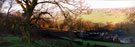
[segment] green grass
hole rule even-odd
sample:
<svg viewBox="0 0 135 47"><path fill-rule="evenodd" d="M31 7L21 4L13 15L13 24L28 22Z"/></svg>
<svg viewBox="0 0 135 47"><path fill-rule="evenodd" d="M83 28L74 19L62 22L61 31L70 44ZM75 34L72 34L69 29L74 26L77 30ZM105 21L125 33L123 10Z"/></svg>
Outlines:
<svg viewBox="0 0 135 47"><path fill-rule="evenodd" d="M50 44L41 40L37 40L33 41L33 43L32 44L28 44L23 42L21 37L13 36L5 36L5 38L4 36L2 40L0 40L0 47L64 47L56 43L62 42L66 44L70 44L70 42L66 40L58 39L57 41L59 42L56 42L56 40L49 40L55 42L54 44ZM73 46L76 47L83 47L75 43L73 43ZM6 43L4 42L9 43L9 45L7 44L1 45L2 43Z"/></svg>
<svg viewBox="0 0 135 47"><path fill-rule="evenodd" d="M101 45L109 47L129 47L129 45L121 44L108 42L97 41L87 40L77 39L79 38L74 38L73 41L79 41L83 43L84 44L80 47L87 46L88 42L90 45ZM70 38L65 37L61 37L68 40L70 40Z"/></svg>
<svg viewBox="0 0 135 47"><path fill-rule="evenodd" d="M52 40L51 41L57 42L55 44L51 44L44 42L40 40L37 40L33 41L33 44L27 44L22 42L22 38L13 36L6 36L8 37L3 37L3 40L0 40L0 44L3 43L3 42L7 42L11 44L12 45L5 45L1 46L1 44L0 47L64 47L60 45L57 45L58 42L62 42L66 44L70 44L72 43L68 40L72 40L70 38L64 37L63 36L64 39L60 39L56 41ZM121 44L108 42L95 41L89 40L84 40L76 38L74 38L73 41L77 41L82 42L82 45L80 45L74 42L72 42L73 47L88 47L87 44L89 43L91 45L101 45L111 47L128 47L128 45ZM65 38L67 40L64 40ZM67 46L66 45L66 47L67 47Z"/></svg>
<svg viewBox="0 0 135 47"><path fill-rule="evenodd" d="M22 40L22 38L14 36L6 36L5 38L4 36L2 40L0 40L0 47L59 47L59 45L51 44L49 44L40 40L36 40L32 42L34 43L30 44L24 43ZM8 45L4 44L6 45L1 45L1 43L6 43L5 42L10 44Z"/></svg>
<svg viewBox="0 0 135 47"><path fill-rule="evenodd" d="M96 12L89 14L90 15L84 14L82 15L77 18L81 18L83 20L90 21L96 23L105 23L109 22L116 23L125 21L129 21L128 17L127 19L128 15L127 17L126 14L121 12L108 14L104 12Z"/></svg>
<svg viewBox="0 0 135 47"><path fill-rule="evenodd" d="M6 44L2 46L0 44L0 47L32 47L32 45L30 44L23 43L21 38L20 37L10 36L6 36L8 37L3 37L2 41L1 39L0 42L1 43L5 43L3 42L10 43L10 45L6 45Z"/></svg>

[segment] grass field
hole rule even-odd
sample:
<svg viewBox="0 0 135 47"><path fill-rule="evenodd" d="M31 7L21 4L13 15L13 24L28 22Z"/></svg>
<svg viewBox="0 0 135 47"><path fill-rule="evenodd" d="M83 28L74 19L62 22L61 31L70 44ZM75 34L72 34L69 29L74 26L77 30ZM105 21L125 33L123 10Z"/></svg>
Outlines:
<svg viewBox="0 0 135 47"><path fill-rule="evenodd" d="M83 45L79 47L84 47L85 46L86 47L87 44L94 45L100 45L110 47L134 47L135 45L129 46L131 45L122 44L109 42L96 41L90 40L84 40L76 38L74 38L73 41L78 41L82 43L83 43ZM68 40L70 40L70 38L62 37Z"/></svg>
<svg viewBox="0 0 135 47"><path fill-rule="evenodd" d="M106 23L110 22L115 23L126 21L129 21L128 16L125 15L127 14L120 12L115 12L111 13L99 12L94 12L88 15L85 14L78 17L81 18L83 20L90 21L96 23Z"/></svg>
<svg viewBox="0 0 135 47"><path fill-rule="evenodd" d="M63 47L64 45L65 47L72 47L70 46L71 45L71 42L69 41L70 38L67 38L67 39L65 38L65 39L47 39L48 38L44 39L44 41L43 40L35 40L35 41L33 41L33 44L26 44L26 43L22 42L22 38L19 37L16 37L16 36L6 36L6 37L3 37L3 39L2 40L0 40L0 47ZM103 45L103 46L109 46L110 47L110 46L117 47L117 46L123 46L123 47L127 45L122 45L123 44L107 43L107 42L98 42L98 41L91 41L90 39L89 41L85 41L86 40L78 39L76 38L76 39L74 39L73 41L79 41L79 42L82 42L82 45L80 45L74 42L72 42L72 45L73 47L88 47L87 45L89 43L92 47L93 45ZM65 39L66 39L66 40Z"/></svg>

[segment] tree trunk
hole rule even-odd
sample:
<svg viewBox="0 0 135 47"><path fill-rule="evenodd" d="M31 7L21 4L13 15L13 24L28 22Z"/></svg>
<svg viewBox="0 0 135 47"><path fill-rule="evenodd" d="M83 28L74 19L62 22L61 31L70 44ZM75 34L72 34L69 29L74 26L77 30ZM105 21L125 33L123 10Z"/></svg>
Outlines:
<svg viewBox="0 0 135 47"><path fill-rule="evenodd" d="M31 30L30 23L30 17L32 16L32 12L34 11L25 11L23 15L24 16L24 20L25 20L23 23L24 26L23 27L21 30L22 30L23 37L23 41L26 43L32 44L31 43L31 41L30 30L31 32L30 28Z"/></svg>
<svg viewBox="0 0 135 47"><path fill-rule="evenodd" d="M33 14L34 9L37 4L37 2L35 2L38 0L33 0L35 1L32 5L33 6L27 6L25 10L24 11L24 12L22 16L24 17L24 23L23 21L24 25L24 28L23 26L22 33L24 38L23 39L24 42L31 44L31 35L30 37L31 25L30 27L31 20L30 22L31 17Z"/></svg>
<svg viewBox="0 0 135 47"><path fill-rule="evenodd" d="M22 31L23 39L24 42L27 43L31 44L31 40L30 31L30 25L28 23L24 23L24 26L22 26L21 31Z"/></svg>

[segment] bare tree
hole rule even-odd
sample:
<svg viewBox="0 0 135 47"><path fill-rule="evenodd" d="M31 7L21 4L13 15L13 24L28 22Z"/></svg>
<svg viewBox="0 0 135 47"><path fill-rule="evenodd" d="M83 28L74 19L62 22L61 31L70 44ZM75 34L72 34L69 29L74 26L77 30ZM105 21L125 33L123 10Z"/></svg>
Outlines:
<svg viewBox="0 0 135 47"><path fill-rule="evenodd" d="M15 4L14 1L15 0L10 0L9 3L9 7L7 13L7 19L9 15L11 11L10 11L14 4Z"/></svg>
<svg viewBox="0 0 135 47"><path fill-rule="evenodd" d="M2 8L2 7L4 3L6 0L0 0L0 13Z"/></svg>
<svg viewBox="0 0 135 47"><path fill-rule="evenodd" d="M43 0L45 1L37 0L16 0L16 1L22 8L24 12L22 16L24 17L24 21L23 22L24 27L22 27L22 32L24 36L24 39L26 43L31 43L30 39L31 41L30 36L30 32L29 34L30 30L31 26L30 28L31 19L31 15L32 16L35 9L38 4L45 4L43 3L47 4L51 4L57 6L60 10L65 18L66 19L68 20L68 14L67 16L64 11L66 10L64 9L68 9L67 8L63 6L67 4L70 5L75 5L75 2L78 0ZM39 16L42 14L49 14L50 16L50 13L46 11L45 12L41 12ZM46 7L48 7L47 5ZM71 12L70 10L69 12ZM62 4L63 4L63 5L62 6ZM38 18L37 17L37 19L38 19ZM68 21L68 22L69 22L70 21Z"/></svg>

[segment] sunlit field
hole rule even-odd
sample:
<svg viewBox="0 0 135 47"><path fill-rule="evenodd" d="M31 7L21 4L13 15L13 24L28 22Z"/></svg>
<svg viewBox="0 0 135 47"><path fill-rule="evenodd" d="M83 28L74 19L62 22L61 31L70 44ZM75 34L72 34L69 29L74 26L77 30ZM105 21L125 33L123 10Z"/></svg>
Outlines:
<svg viewBox="0 0 135 47"><path fill-rule="evenodd" d="M90 14L84 14L78 17L80 18L80 19L93 22L96 23L109 23L107 22L111 23L109 22L113 23L117 23L122 22L129 21L128 16L123 12L116 12L112 13L98 12L94 12Z"/></svg>

